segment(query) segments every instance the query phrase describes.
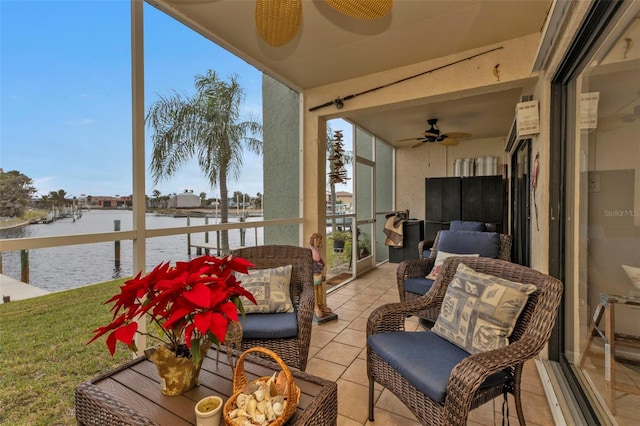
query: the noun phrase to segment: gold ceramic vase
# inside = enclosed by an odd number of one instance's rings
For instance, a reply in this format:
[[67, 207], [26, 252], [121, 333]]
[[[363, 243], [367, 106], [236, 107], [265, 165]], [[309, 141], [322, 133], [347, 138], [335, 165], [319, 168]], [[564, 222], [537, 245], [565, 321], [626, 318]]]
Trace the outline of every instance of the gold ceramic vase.
[[199, 383], [198, 378], [204, 357], [212, 343], [206, 343], [201, 348], [201, 356], [199, 362], [195, 363], [192, 357], [190, 358], [179, 356], [165, 345], [161, 345], [145, 350], [148, 359], [153, 362], [157, 369], [160, 379], [161, 390], [164, 395], [179, 395], [190, 390]]

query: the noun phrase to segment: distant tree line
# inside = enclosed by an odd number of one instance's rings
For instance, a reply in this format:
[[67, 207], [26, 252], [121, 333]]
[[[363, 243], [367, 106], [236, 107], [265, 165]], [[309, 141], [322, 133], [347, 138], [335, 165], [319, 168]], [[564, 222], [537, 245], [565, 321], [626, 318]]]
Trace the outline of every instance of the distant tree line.
[[[84, 196], [79, 200], [75, 196], [69, 197], [64, 189], [53, 191], [38, 198], [34, 198], [37, 190], [33, 185], [32, 179], [18, 171], [3, 172], [0, 168], [0, 217], [16, 218], [24, 216], [28, 208], [32, 207], [45, 210], [58, 209], [75, 206], [81, 207], [79, 203], [91, 205], [92, 195]], [[227, 206], [244, 208], [261, 209], [263, 195], [259, 192], [254, 196], [236, 190], [227, 201]], [[176, 193], [163, 195], [156, 188], [152, 193], [152, 197], [146, 196], [148, 208], [167, 208], [170, 197]], [[220, 198], [207, 198], [206, 192], [199, 193], [202, 208], [219, 208], [222, 204]]]
[[25, 175], [15, 170], [4, 173], [0, 168], [0, 217], [20, 217], [24, 216], [33, 196], [37, 191], [33, 184], [32, 179]]
[[[227, 205], [234, 208], [241, 207], [256, 209], [262, 209], [262, 193], [258, 192], [255, 196], [239, 191], [235, 191], [231, 197], [227, 201]], [[178, 195], [175, 193], [164, 195], [156, 188], [152, 193], [153, 198], [147, 197], [147, 206], [150, 208], [167, 208], [171, 196]], [[208, 198], [206, 192], [199, 192], [200, 201], [200, 206], [204, 208], [216, 208], [221, 206], [221, 202], [220, 198]], [[185, 194], [191, 191], [185, 190]]]
[[[19, 171], [14, 170], [5, 173], [0, 168], [0, 217], [4, 217], [17, 218], [25, 216], [27, 209], [31, 207], [46, 210], [55, 208], [59, 209], [72, 206], [78, 202], [75, 196], [69, 198], [65, 190], [51, 191], [48, 194], [36, 199], [34, 196], [38, 191], [33, 185], [33, 180]], [[91, 202], [91, 195], [84, 198], [85, 202]]]

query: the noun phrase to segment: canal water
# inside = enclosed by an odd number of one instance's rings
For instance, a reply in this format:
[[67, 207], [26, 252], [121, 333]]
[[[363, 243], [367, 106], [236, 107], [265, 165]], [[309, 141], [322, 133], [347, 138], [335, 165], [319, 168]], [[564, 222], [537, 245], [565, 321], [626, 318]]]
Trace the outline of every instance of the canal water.
[[[133, 275], [132, 241], [120, 241], [121, 262], [119, 270], [115, 268], [115, 242], [110, 242], [37, 249], [28, 250], [30, 284], [51, 292], [69, 289]], [[92, 210], [82, 212], [82, 217], [74, 221], [72, 218], [61, 219], [49, 224], [38, 224], [12, 229], [0, 229], [0, 239], [37, 237], [112, 232], [116, 221], [120, 221], [120, 230], [131, 230], [133, 221], [132, 211], [126, 210]], [[147, 239], [146, 260], [148, 271], [161, 262], [189, 260], [187, 241], [187, 234]], [[146, 228], [151, 229], [187, 226], [187, 220], [193, 226], [205, 224], [205, 217], [173, 217], [148, 213], [146, 217]], [[20, 252], [7, 252], [2, 254], [3, 274], [20, 280]], [[231, 247], [240, 246], [240, 230], [229, 230], [229, 243]], [[245, 245], [255, 245], [256, 237], [254, 228], [248, 228], [245, 235]], [[205, 242], [205, 233], [191, 234], [191, 244]], [[216, 232], [209, 232], [209, 243], [216, 244]], [[263, 239], [262, 228], [258, 228], [257, 233], [258, 244], [262, 244]], [[263, 220], [261, 217], [249, 217], [246, 222]], [[218, 223], [216, 218], [208, 218], [208, 224]], [[192, 248], [191, 258], [196, 256], [196, 249]], [[230, 218], [229, 222], [237, 222], [239, 218]]]

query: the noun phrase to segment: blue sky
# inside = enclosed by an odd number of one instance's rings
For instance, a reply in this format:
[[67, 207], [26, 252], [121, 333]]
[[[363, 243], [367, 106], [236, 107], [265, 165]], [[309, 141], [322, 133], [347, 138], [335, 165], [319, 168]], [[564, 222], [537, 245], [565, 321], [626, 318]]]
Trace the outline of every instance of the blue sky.
[[[40, 196], [63, 188], [70, 195], [128, 195], [132, 192], [131, 161], [130, 7], [129, 0], [79, 1], [0, 0], [0, 166], [6, 171], [17, 170], [31, 178]], [[252, 114], [261, 118], [261, 72], [145, 3], [145, 106], [157, 99], [158, 94], [169, 95], [174, 91], [190, 94], [194, 92], [194, 76], [212, 69], [225, 79], [232, 74], [238, 74], [246, 94], [242, 115], [245, 120]], [[149, 196], [155, 188], [165, 194], [192, 190], [196, 193], [206, 192], [208, 197], [217, 196], [219, 191], [211, 188], [196, 165], [192, 164], [184, 167], [176, 177], [155, 185], [147, 173], [146, 192]], [[262, 191], [262, 159], [245, 151], [244, 170], [239, 181], [229, 181], [229, 192], [238, 191], [252, 195]], [[152, 150], [149, 140], [145, 147], [147, 160]]]

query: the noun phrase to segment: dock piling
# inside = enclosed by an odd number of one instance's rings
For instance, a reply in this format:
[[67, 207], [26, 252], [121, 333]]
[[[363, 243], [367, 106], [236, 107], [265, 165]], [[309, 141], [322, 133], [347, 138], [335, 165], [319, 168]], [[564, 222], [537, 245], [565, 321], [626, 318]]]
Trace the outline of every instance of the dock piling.
[[21, 250], [21, 281], [25, 283], [29, 283], [29, 259], [28, 250]]
[[[191, 234], [189, 233], [187, 233], [187, 239], [188, 255], [190, 258], [191, 254]], [[188, 214], [187, 217], [187, 226], [190, 226], [190, 214]]]
[[[121, 265], [120, 258], [120, 240], [116, 240], [114, 243], [115, 270], [118, 271], [120, 270], [120, 263]], [[114, 231], [120, 231], [121, 223], [120, 225], [120, 220], [114, 220]]]

